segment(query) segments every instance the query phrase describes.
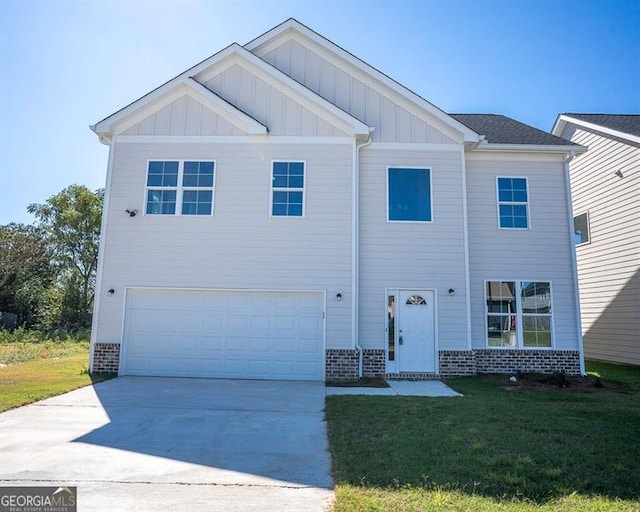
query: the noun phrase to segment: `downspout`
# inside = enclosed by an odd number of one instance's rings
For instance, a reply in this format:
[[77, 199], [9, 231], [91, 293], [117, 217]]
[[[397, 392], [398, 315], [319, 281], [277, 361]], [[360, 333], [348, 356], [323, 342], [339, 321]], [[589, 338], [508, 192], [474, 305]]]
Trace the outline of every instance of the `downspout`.
[[352, 264], [352, 338], [355, 348], [358, 352], [358, 377], [363, 377], [363, 350], [358, 341], [359, 331], [359, 166], [359, 155], [361, 149], [371, 144], [374, 129], [370, 127], [370, 132], [366, 141], [360, 144], [354, 144], [353, 164], [352, 175]]
[[102, 297], [103, 274], [105, 242], [107, 230], [112, 175], [114, 162], [115, 140], [115, 134], [110, 141], [100, 136], [100, 142], [109, 145], [109, 149], [107, 169], [105, 183], [105, 191], [103, 199], [101, 225], [98, 258], [96, 268], [96, 282], [94, 290], [94, 298], [90, 344], [89, 367], [89, 372], [93, 374], [94, 351], [97, 340], [97, 332], [98, 320]]
[[573, 237], [573, 215], [572, 200], [570, 182], [570, 176], [569, 163], [575, 158], [575, 151], [571, 151], [565, 158], [564, 163], [565, 185], [567, 205], [571, 254], [571, 260], [573, 279], [575, 290], [574, 298], [576, 311], [578, 343], [579, 349], [580, 372], [583, 377], [586, 373], [584, 358], [584, 351], [581, 321], [581, 311], [579, 293], [579, 287], [577, 267], [577, 259], [575, 245]]

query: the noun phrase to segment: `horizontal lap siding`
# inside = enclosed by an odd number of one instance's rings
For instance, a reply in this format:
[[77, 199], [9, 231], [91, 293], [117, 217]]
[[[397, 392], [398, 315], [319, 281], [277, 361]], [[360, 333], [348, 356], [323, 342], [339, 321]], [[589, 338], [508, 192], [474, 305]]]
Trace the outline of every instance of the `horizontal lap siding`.
[[[570, 165], [574, 214], [589, 212], [590, 242], [576, 247], [580, 288], [582, 324], [586, 357], [627, 363], [640, 364], [640, 161], [640, 146], [609, 138], [588, 130], [569, 126], [563, 135], [575, 142], [589, 147], [587, 152], [573, 160]], [[620, 169], [624, 177], [620, 178], [614, 174]]]
[[[386, 348], [385, 335], [385, 287], [416, 288], [437, 288], [438, 338], [440, 350], [467, 349], [465, 271], [462, 202], [461, 153], [453, 151], [421, 151], [377, 150], [367, 147], [361, 155], [360, 198], [360, 308], [359, 341], [364, 348]], [[429, 167], [432, 173], [432, 205], [433, 223], [387, 223], [386, 198], [387, 166]], [[455, 297], [448, 294], [449, 287], [456, 290]]]
[[435, 126], [429, 125], [420, 117], [410, 112], [410, 107], [400, 104], [399, 96], [390, 89], [380, 85], [385, 92], [370, 87], [367, 83], [371, 78], [345, 64], [341, 69], [321, 56], [310, 41], [308, 48], [296, 40], [289, 40], [277, 48], [266, 53], [260, 57], [329, 101], [368, 125], [376, 128], [372, 139], [377, 142], [386, 142], [455, 143], [454, 139]]
[[[570, 233], [573, 227], [569, 227], [563, 162], [560, 157], [519, 158], [507, 155], [501, 157], [475, 156], [467, 160], [467, 189], [468, 201], [472, 339], [473, 348], [486, 348], [484, 288], [484, 279], [540, 280], [551, 281], [555, 332], [554, 349], [578, 350], [578, 339], [575, 300], [575, 290], [571, 260]], [[528, 180], [530, 230], [498, 229], [496, 186], [496, 176], [526, 176]]]
[[[98, 321], [98, 342], [107, 342], [120, 340], [124, 286], [178, 287], [182, 288], [327, 290], [327, 347], [332, 348], [350, 348], [351, 224], [351, 145], [325, 145], [229, 144], [219, 145], [202, 144], [116, 144], [104, 262], [103, 293]], [[212, 159], [216, 160], [214, 202], [214, 216], [143, 216], [145, 173], [148, 159]], [[306, 160], [305, 218], [269, 218], [271, 160]], [[137, 208], [141, 213], [132, 219], [123, 210]], [[117, 291], [111, 298], [105, 294], [110, 287]], [[341, 293], [345, 299], [341, 303], [335, 300], [336, 293]]]

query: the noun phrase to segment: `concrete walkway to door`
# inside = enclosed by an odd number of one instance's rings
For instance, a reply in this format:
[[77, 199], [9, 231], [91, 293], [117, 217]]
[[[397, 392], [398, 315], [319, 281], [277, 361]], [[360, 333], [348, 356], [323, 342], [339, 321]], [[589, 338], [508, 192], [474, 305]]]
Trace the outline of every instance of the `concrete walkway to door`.
[[211, 510], [238, 511], [321, 511], [326, 509], [333, 496], [324, 414], [325, 386], [320, 382], [294, 382], [121, 377], [0, 414], [0, 481], [2, 486], [78, 486], [78, 512]]

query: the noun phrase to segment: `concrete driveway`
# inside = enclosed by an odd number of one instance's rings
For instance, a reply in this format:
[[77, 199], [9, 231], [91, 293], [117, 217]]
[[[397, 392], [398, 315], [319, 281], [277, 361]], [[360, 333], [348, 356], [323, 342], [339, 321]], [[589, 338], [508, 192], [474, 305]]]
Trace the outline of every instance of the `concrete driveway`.
[[324, 414], [324, 383], [122, 377], [0, 414], [0, 486], [78, 486], [78, 511], [286, 511], [322, 511], [328, 507], [333, 496]]

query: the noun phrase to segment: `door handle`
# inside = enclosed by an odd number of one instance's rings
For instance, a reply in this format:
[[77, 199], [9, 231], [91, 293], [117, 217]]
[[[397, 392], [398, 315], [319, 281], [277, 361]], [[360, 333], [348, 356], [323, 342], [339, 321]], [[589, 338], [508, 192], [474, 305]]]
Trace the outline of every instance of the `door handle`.
[[403, 343], [403, 338], [401, 334], [399, 337], [399, 345], [402, 345]]

